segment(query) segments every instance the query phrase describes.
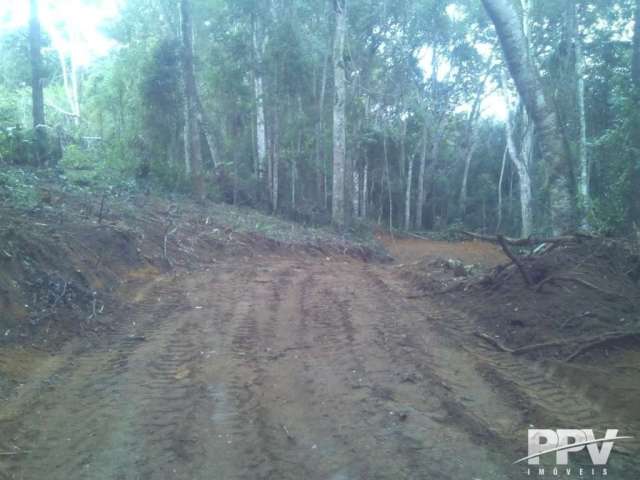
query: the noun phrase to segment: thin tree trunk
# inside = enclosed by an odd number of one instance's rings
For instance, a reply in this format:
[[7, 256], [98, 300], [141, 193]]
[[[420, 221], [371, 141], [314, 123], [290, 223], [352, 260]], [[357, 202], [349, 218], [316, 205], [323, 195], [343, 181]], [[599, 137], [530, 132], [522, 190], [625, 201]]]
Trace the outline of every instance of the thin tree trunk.
[[42, 41], [41, 30], [38, 12], [38, 0], [30, 0], [30, 18], [29, 31], [31, 74], [32, 100], [32, 117], [36, 140], [36, 148], [35, 152], [38, 165], [44, 164], [46, 160], [46, 133], [44, 129], [45, 123], [44, 100], [42, 77], [42, 58], [41, 47]]
[[193, 59], [193, 34], [191, 18], [191, 6], [189, 0], [180, 0], [182, 39], [182, 52], [185, 102], [185, 139], [188, 146], [188, 164], [191, 170], [191, 178], [194, 197], [198, 201], [203, 201], [205, 197], [205, 187], [202, 172], [202, 158], [200, 136], [197, 111], [197, 92]]
[[482, 0], [485, 7], [495, 26], [509, 70], [513, 78], [520, 96], [534, 123], [539, 140], [542, 156], [549, 170], [549, 192], [551, 203], [551, 222], [554, 233], [559, 234], [570, 230], [574, 227], [575, 217], [574, 213], [575, 207], [570, 188], [569, 175], [570, 171], [555, 110], [548, 104], [539, 75], [530, 56], [520, 19], [509, 0]]
[[346, 174], [346, 113], [345, 109], [346, 95], [346, 81], [344, 59], [344, 45], [347, 25], [346, 20], [346, 7], [345, 0], [335, 0], [335, 10], [336, 20], [333, 55], [334, 77], [334, 93], [335, 99], [333, 113], [333, 179], [332, 202], [332, 220], [336, 225], [343, 226], [347, 223], [346, 210], [350, 202], [345, 198], [346, 192], [345, 178]]
[[463, 175], [461, 188], [460, 199], [460, 205], [461, 213], [463, 217], [466, 212], [467, 196], [467, 191], [468, 177], [470, 169], [471, 161], [475, 152], [477, 146], [478, 138], [476, 133], [473, 133], [473, 137], [469, 139], [470, 144], [466, 152]]
[[318, 198], [324, 195], [326, 199], [326, 194], [323, 190], [323, 185], [326, 189], [326, 183], [324, 182], [324, 178], [326, 166], [325, 164], [323, 144], [324, 122], [324, 108], [326, 92], [327, 74], [329, 58], [329, 53], [324, 58], [320, 86], [320, 92], [318, 102], [318, 118], [316, 123], [315, 142], [315, 166], [317, 174]]
[[78, 123], [79, 125], [80, 115], [79, 85], [78, 74], [76, 62], [73, 52], [71, 52], [69, 58], [70, 58], [71, 78], [71, 88], [73, 105], [74, 121], [77, 127]]
[[400, 133], [400, 178], [403, 182], [405, 178], [406, 166], [406, 146], [407, 124], [407, 118], [399, 120], [401, 124]]
[[353, 215], [356, 219], [360, 217], [360, 201], [361, 197], [360, 190], [360, 172], [354, 167], [352, 179], [353, 184], [352, 201]]
[[636, 88], [640, 88], [640, 0], [635, 0], [634, 24], [633, 47], [632, 56], [632, 80]]
[[204, 135], [209, 153], [211, 157], [213, 167], [216, 168], [218, 161], [218, 155], [216, 145], [215, 136], [212, 129], [210, 120], [205, 110], [199, 95], [196, 90], [197, 109], [199, 120], [199, 125]]
[[416, 207], [415, 226], [416, 230], [421, 230], [423, 223], [423, 209], [425, 201], [425, 175], [427, 155], [428, 131], [428, 126], [426, 118], [423, 125], [422, 140], [422, 148], [418, 176], [418, 189], [416, 203]]
[[590, 210], [589, 173], [589, 164], [587, 146], [585, 101], [584, 58], [582, 50], [582, 40], [578, 32], [576, 40], [576, 63], [577, 85], [577, 99], [579, 122], [579, 167], [580, 173], [579, 177], [578, 188], [581, 200], [582, 218], [582, 226], [587, 229], [589, 228], [588, 220], [587, 216]]
[[267, 138], [264, 101], [263, 72], [263, 63], [267, 40], [267, 35], [263, 33], [262, 38], [259, 38], [258, 25], [258, 21], [255, 17], [252, 24], [253, 30], [254, 68], [254, 92], [256, 108], [256, 135], [257, 157], [257, 166], [258, 192], [261, 192], [265, 178], [265, 172], [267, 160]]
[[411, 229], [411, 192], [413, 177], [413, 158], [410, 158], [407, 169], [407, 173], [405, 195], [405, 212], [404, 227], [407, 231]]
[[279, 122], [278, 113], [276, 110], [273, 117], [272, 148], [271, 186], [270, 190], [271, 192], [271, 204], [273, 213], [276, 213], [278, 209], [279, 193], [279, 165], [280, 161], [279, 140]]
[[[184, 126], [183, 143], [184, 149], [185, 169], [185, 173], [187, 177], [192, 178], [192, 168], [191, 163], [192, 159], [191, 150], [191, 131], [190, 133], [191, 124], [188, 119], [190, 113], [188, 103], [189, 102], [185, 101], [184, 108]], [[186, 93], [185, 96], [186, 99]]]
[[467, 121], [466, 136], [467, 147], [466, 150], [463, 176], [460, 194], [460, 210], [463, 217], [466, 212], [467, 190], [468, 177], [471, 161], [477, 145], [478, 137], [476, 129], [476, 123], [480, 115], [480, 109], [485, 86], [492, 68], [493, 59], [491, 57], [486, 64], [487, 69], [484, 76], [478, 87], [472, 108]]
[[503, 216], [503, 202], [502, 185], [503, 185], [506, 162], [508, 155], [508, 147], [509, 146], [505, 145], [501, 166], [498, 185], [498, 195], [497, 216], [496, 233], [500, 232]]
[[388, 201], [389, 213], [389, 232], [392, 233], [393, 231], [393, 200], [391, 187], [390, 168], [388, 154], [387, 142], [387, 138], [385, 133], [383, 133], [383, 151], [385, 170], [385, 174], [387, 182]]
[[363, 219], [367, 219], [368, 201], [368, 161], [365, 153], [364, 165], [363, 170], [362, 195], [361, 206], [361, 215]]

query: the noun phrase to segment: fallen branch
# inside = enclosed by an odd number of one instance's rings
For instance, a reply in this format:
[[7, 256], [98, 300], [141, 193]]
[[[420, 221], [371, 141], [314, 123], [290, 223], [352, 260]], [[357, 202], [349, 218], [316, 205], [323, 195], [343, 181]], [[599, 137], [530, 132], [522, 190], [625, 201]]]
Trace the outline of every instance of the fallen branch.
[[295, 442], [295, 437], [292, 436], [287, 428], [284, 424], [281, 424], [282, 429], [283, 429], [288, 440], [292, 442]]
[[486, 334], [478, 332], [474, 332], [474, 335], [484, 340], [490, 344], [498, 350], [502, 352], [511, 353], [515, 351], [505, 346], [498, 341], [492, 337]]
[[430, 241], [432, 240], [427, 237], [423, 236], [410, 232], [405, 232], [406, 235], [419, 239], [424, 240]]
[[547, 277], [541, 281], [534, 287], [537, 292], [541, 291], [542, 287], [547, 283], [555, 281], [553, 280], [563, 281], [567, 281], [576, 283], [601, 293], [605, 295], [620, 298], [627, 298], [626, 296], [618, 293], [605, 290], [585, 280], [576, 277], [566, 276], [552, 276]]
[[630, 332], [628, 333], [622, 333], [604, 334], [600, 336], [595, 338], [584, 345], [583, 345], [576, 350], [565, 359], [566, 362], [570, 362], [583, 353], [596, 347], [601, 346], [608, 343], [620, 340], [633, 338], [640, 337], [640, 332]]
[[520, 355], [541, 349], [555, 347], [562, 347], [577, 343], [586, 342], [564, 360], [569, 362], [579, 355], [592, 348], [610, 342], [628, 338], [640, 337], [640, 332], [614, 332], [586, 338], [577, 338], [571, 341], [563, 340], [551, 341], [528, 345], [514, 349], [508, 347], [489, 335], [474, 331], [474, 335], [482, 339], [491, 345], [499, 351], [516, 355]]
[[530, 286], [534, 284], [529, 274], [522, 263], [512, 251], [509, 248], [505, 239], [501, 234], [497, 236], [498, 241], [504, 252], [511, 261], [516, 265], [527, 285]]
[[585, 234], [580, 234], [552, 237], [539, 237], [517, 238], [512, 238], [500, 235], [494, 236], [465, 231], [459, 231], [463, 234], [475, 239], [496, 243], [499, 243], [499, 237], [502, 237], [507, 244], [514, 246], [529, 246], [547, 243], [572, 243], [580, 241], [582, 239], [595, 238]]

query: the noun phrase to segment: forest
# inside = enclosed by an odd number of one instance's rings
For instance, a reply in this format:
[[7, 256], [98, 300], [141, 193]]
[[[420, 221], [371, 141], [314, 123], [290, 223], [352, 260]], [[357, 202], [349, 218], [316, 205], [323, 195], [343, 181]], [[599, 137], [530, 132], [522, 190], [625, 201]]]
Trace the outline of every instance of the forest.
[[640, 465], [640, 0], [0, 0], [0, 480], [255, 480], [509, 480], [542, 478], [639, 480]]
[[486, 233], [502, 232], [515, 236], [580, 230], [628, 234], [640, 220], [637, 89], [640, 79], [640, 35], [634, 26], [640, 7], [635, 1], [448, 1], [328, 0], [200, 1], [130, 0], [100, 27], [109, 47], [89, 61], [71, 44], [84, 41], [77, 17], [57, 15], [55, 26], [40, 28], [37, 2], [31, 2], [31, 26], [2, 29], [0, 65], [0, 156], [8, 164], [83, 168], [162, 189], [258, 209], [313, 224], [371, 222], [392, 230], [443, 230], [462, 227]]

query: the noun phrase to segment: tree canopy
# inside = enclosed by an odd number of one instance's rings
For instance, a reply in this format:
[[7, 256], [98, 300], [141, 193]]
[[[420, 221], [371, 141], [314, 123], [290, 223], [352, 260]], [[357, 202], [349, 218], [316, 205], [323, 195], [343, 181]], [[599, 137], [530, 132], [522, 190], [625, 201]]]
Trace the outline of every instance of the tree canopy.
[[[86, 62], [75, 53], [74, 44], [82, 42], [72, 18], [52, 22], [47, 16], [55, 5], [32, 0], [30, 23], [10, 22], [0, 32], [0, 159], [6, 162], [56, 168], [88, 168], [129, 178], [147, 186], [256, 208], [313, 223], [335, 222], [344, 228], [359, 222], [378, 223], [388, 229], [437, 230], [456, 227], [515, 236], [582, 229], [623, 233], [640, 223], [640, 119], [637, 107], [640, 87], [639, 2], [635, 0], [482, 0], [125, 0], [116, 15], [101, 23], [100, 32], [111, 47]], [[83, 1], [87, 8], [99, 8], [99, 3]]]

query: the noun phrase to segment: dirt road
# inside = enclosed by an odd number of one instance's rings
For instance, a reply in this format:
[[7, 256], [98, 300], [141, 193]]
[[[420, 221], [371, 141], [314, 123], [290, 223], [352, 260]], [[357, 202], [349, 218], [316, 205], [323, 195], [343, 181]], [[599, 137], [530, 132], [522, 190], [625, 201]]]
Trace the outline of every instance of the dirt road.
[[504, 393], [495, 387], [492, 356], [475, 347], [464, 316], [452, 309], [444, 311], [428, 300], [408, 300], [392, 268], [341, 258], [318, 258], [263, 256], [218, 265], [200, 273], [169, 277], [132, 289], [125, 329], [89, 346], [81, 342], [72, 343], [62, 354], [42, 360], [25, 385], [1, 408], [0, 478], [37, 479], [489, 479], [525, 478], [524, 467], [511, 466], [516, 454], [526, 452], [527, 416], [551, 395], [570, 406], [571, 419], [594, 418], [589, 406], [556, 388], [541, 375], [514, 360], [504, 368], [504, 379], [537, 382], [543, 391], [539, 403]]

